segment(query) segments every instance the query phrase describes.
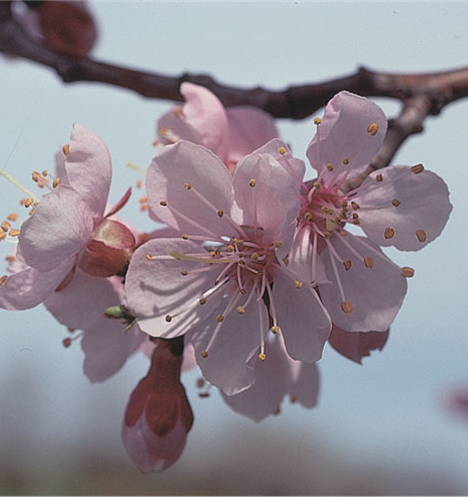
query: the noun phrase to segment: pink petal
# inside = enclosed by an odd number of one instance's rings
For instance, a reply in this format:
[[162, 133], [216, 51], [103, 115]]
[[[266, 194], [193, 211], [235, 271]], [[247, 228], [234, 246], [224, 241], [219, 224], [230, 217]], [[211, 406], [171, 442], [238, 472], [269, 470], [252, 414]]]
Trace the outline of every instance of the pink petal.
[[23, 258], [28, 265], [40, 271], [48, 271], [56, 267], [60, 262], [77, 254], [86, 244], [93, 229], [92, 214], [87, 205], [82, 199], [80, 194], [71, 188], [64, 186], [59, 186], [41, 200], [33, 215], [22, 224], [19, 242]]
[[69, 185], [81, 194], [87, 203], [94, 217], [101, 218], [105, 209], [111, 181], [112, 169], [111, 158], [107, 147], [100, 137], [95, 134], [81, 125], [75, 124], [71, 136], [68, 153], [65, 166], [67, 173]]
[[323, 347], [330, 333], [331, 327], [331, 322], [327, 312], [321, 303], [316, 293], [306, 282], [302, 282], [302, 288], [297, 288], [294, 280], [300, 281], [300, 277], [293, 275], [289, 276], [285, 269], [277, 268], [274, 273], [274, 281], [272, 293], [278, 321], [288, 354], [293, 359], [310, 363], [318, 361], [322, 356]]
[[[402, 304], [407, 288], [406, 278], [402, 276], [401, 269], [383, 254], [379, 247], [366, 238], [349, 235], [345, 239], [362, 257], [358, 258], [344, 244], [344, 238], [338, 235], [332, 238], [333, 245], [342, 259], [350, 259], [351, 267], [347, 272], [342, 264], [336, 260], [337, 271], [344, 291], [344, 301], [352, 304], [352, 312], [346, 314], [341, 307], [343, 299], [340, 294], [338, 284], [330, 257], [329, 249], [325, 248], [321, 255], [329, 279], [334, 285], [324, 285], [320, 287], [320, 294], [323, 302], [332, 319], [334, 324], [347, 331], [359, 332], [376, 331], [385, 331], [389, 328]], [[365, 266], [364, 257], [371, 257], [374, 263], [372, 269]]]
[[[236, 167], [233, 178], [233, 185], [234, 197], [242, 217], [241, 224], [253, 227], [257, 226], [263, 229], [263, 240], [271, 242], [281, 239], [285, 231], [297, 216], [300, 206], [300, 201], [296, 182], [271, 155], [254, 153], [244, 158]], [[256, 186], [251, 186], [253, 179]]]
[[[201, 234], [200, 225], [208, 230], [223, 234], [226, 230], [227, 224], [217, 213], [218, 209], [228, 214], [231, 209], [231, 176], [224, 164], [210, 151], [200, 146], [189, 142], [182, 141], [172, 146], [167, 146], [161, 154], [153, 159], [148, 171], [146, 183], [148, 195], [148, 201], [151, 212], [156, 219], [184, 233], [192, 234], [196, 233]], [[170, 211], [171, 207], [193, 220], [194, 224], [185, 220]], [[198, 197], [197, 192], [213, 206], [209, 207]], [[169, 207], [162, 206], [159, 202], [167, 202]], [[186, 185], [192, 186], [192, 190], [187, 189]]]
[[[366, 232], [367, 236], [380, 246], [392, 245], [401, 250], [418, 250], [439, 236], [449, 217], [452, 207], [450, 202], [448, 189], [444, 181], [435, 173], [425, 170], [416, 174], [407, 166], [391, 166], [382, 171], [377, 171], [373, 173], [364, 181], [355, 198], [360, 208], [358, 212], [362, 229]], [[385, 228], [390, 228], [395, 232], [391, 238], [385, 238]], [[377, 174], [383, 177], [381, 182], [376, 181]], [[419, 171], [418, 166], [413, 169]]]
[[271, 115], [253, 107], [242, 106], [238, 107], [232, 107], [227, 109], [227, 115], [229, 126], [229, 134], [230, 140], [227, 161], [236, 163], [244, 157], [265, 144], [270, 140], [279, 137], [275, 122]]
[[19, 310], [31, 308], [39, 304], [49, 297], [60, 284], [70, 270], [75, 261], [69, 259], [63, 260], [62, 258], [62, 262], [48, 272], [40, 272], [35, 269], [28, 267], [16, 273], [9, 275], [0, 288], [0, 307], [9, 310]]
[[269, 343], [265, 350], [266, 357], [265, 361], [260, 361], [255, 357], [251, 359], [255, 375], [255, 381], [252, 386], [238, 394], [229, 396], [222, 392], [223, 399], [233, 410], [257, 422], [261, 421], [270, 415], [278, 413], [283, 397], [286, 391], [286, 371], [280, 353], [275, 345]]
[[106, 212], [105, 217], [108, 218], [112, 216], [122, 209], [127, 203], [131, 196], [132, 192], [132, 188], [130, 187], [119, 200], [118, 202], [107, 211], [106, 209]]
[[[342, 164], [343, 159], [349, 159], [348, 168], [352, 168], [356, 173], [370, 162], [382, 146], [387, 127], [387, 120], [379, 106], [367, 99], [348, 92], [342, 91], [333, 97], [327, 105], [316, 135], [308, 147], [307, 155], [313, 168], [320, 174], [329, 162], [336, 167]], [[367, 130], [372, 123], [377, 124], [377, 132], [373, 137]]]
[[298, 402], [303, 406], [307, 408], [311, 408], [317, 405], [320, 387], [320, 382], [319, 369], [315, 363], [310, 364], [289, 359], [289, 369], [290, 367], [289, 382], [287, 388], [292, 402]]
[[372, 350], [377, 350], [381, 351], [385, 345], [388, 339], [389, 330], [380, 332], [347, 332], [336, 326], [333, 326], [329, 339], [330, 345], [338, 352], [349, 359], [362, 365], [362, 358], [370, 356]]

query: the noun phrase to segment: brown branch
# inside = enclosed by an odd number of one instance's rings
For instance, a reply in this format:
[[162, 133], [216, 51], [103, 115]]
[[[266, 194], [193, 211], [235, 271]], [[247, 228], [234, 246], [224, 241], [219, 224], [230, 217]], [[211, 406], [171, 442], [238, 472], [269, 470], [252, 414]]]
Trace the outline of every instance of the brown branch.
[[0, 1], [0, 52], [30, 60], [53, 69], [65, 83], [83, 81], [98, 82], [129, 89], [145, 97], [176, 101], [183, 101], [178, 89], [181, 83], [187, 81], [205, 86], [218, 96], [225, 106], [248, 105], [262, 109], [277, 118], [303, 119], [311, 115], [324, 106], [338, 91], [347, 90], [367, 97], [387, 97], [397, 99], [402, 102], [402, 110], [396, 119], [390, 120], [389, 129], [383, 146], [369, 167], [368, 172], [388, 165], [399, 148], [410, 135], [421, 132], [423, 123], [428, 116], [438, 114], [447, 104], [468, 96], [468, 67], [444, 72], [419, 74], [401, 74], [378, 72], [362, 68], [355, 73], [341, 78], [310, 85], [292, 86], [280, 91], [268, 90], [260, 87], [247, 89], [234, 87], [221, 84], [208, 75], [198, 75], [184, 74], [178, 77], [173, 77], [131, 69], [98, 61], [91, 58], [76, 58], [57, 53], [35, 42], [11, 16], [9, 3]]

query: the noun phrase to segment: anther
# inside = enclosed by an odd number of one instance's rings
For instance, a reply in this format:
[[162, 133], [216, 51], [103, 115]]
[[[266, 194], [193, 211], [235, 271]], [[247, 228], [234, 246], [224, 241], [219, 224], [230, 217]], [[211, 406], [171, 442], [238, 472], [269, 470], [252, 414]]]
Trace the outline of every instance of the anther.
[[199, 303], [200, 305], [204, 305], [207, 301], [207, 299], [202, 297], [202, 298], [199, 299]]
[[383, 175], [379, 173], [379, 174], [376, 175], [375, 180], [378, 182], [382, 182], [383, 180]]
[[1, 228], [4, 232], [8, 232], [9, 228], [10, 230], [11, 224], [7, 221], [3, 221], [1, 224]]
[[7, 217], [8, 220], [13, 222], [17, 221], [18, 217], [18, 214], [14, 213], [10, 213]]
[[259, 254], [255, 252], [251, 254], [250, 259], [255, 262], [258, 261], [259, 257]]
[[342, 160], [343, 165], [347, 165], [349, 164], [349, 160], [350, 159], [346, 158]]
[[368, 268], [373, 268], [374, 266], [374, 260], [370, 257], [364, 257], [364, 263], [367, 269]]
[[266, 355], [264, 353], [260, 353], [259, 352], [258, 357], [261, 361], [265, 361], [266, 359]]
[[301, 289], [303, 286], [303, 282], [302, 282], [298, 280], [296, 280], [295, 283], [295, 288], [297, 289]]
[[282, 245], [282, 241], [278, 240], [274, 242], [274, 247], [276, 248], [280, 248]]
[[354, 201], [352, 201], [351, 204], [353, 210], [358, 210], [360, 208], [359, 204], [358, 204]]
[[143, 184], [142, 180], [139, 179], [138, 181], [137, 179], [136, 186], [138, 189], [142, 188]]
[[246, 312], [244, 308], [242, 306], [238, 306], [237, 309], [236, 309], [239, 314], [244, 314]]
[[191, 190], [192, 188], [191, 184], [187, 183], [186, 184], [185, 182], [184, 187], [186, 190]]
[[149, 254], [146, 255], [147, 260], [151, 261], [153, 260], [153, 256], [152, 256]]
[[182, 234], [182, 236], [181, 236], [183, 240], [188, 240], [189, 238], [190, 237], [186, 234]]
[[71, 327], [67, 327], [67, 331], [71, 333], [75, 332], [76, 330], [75, 328]]
[[344, 265], [346, 271], [348, 271], [351, 267], [352, 264], [350, 259], [347, 259], [343, 261], [343, 265]]
[[181, 270], [181, 274], [182, 276], [186, 276], [188, 275], [188, 271], [187, 270], [183, 270], [182, 272]]
[[415, 272], [413, 268], [409, 267], [402, 267], [401, 270], [401, 275], [406, 278], [408, 278], [413, 277]]
[[6, 232], [2, 231], [0, 231], [0, 241], [1, 241], [6, 238], [7, 235]]
[[8, 277], [7, 275], [4, 275], [0, 277], [0, 287], [2, 286]]
[[217, 321], [219, 322], [223, 322], [225, 318], [225, 316], [221, 314], [219, 314], [216, 318]]
[[168, 314], [168, 315], [165, 316], [165, 321], [169, 323], [170, 322], [172, 321], [172, 316]]
[[346, 201], [342, 201], [341, 207], [344, 209], [348, 207], [348, 202]]
[[347, 314], [352, 313], [353, 309], [352, 304], [348, 302], [344, 301], [342, 301], [341, 304], [342, 311]]
[[395, 232], [392, 228], [388, 227], [384, 229], [384, 238], [386, 239], [390, 239], [394, 237]]
[[289, 257], [285, 256], [287, 257], [283, 258], [283, 261], [286, 266], [289, 265], [290, 259], [289, 261]]
[[321, 185], [320, 183], [316, 181], [316, 182], [313, 183], [313, 187], [317, 189], [319, 189]]
[[66, 156], [68, 156], [70, 151], [70, 144], [68, 143], [66, 144], [62, 147], [63, 154]]
[[373, 122], [367, 127], [367, 131], [371, 136], [375, 136], [376, 135], [378, 131], [378, 127], [377, 123]]
[[360, 220], [358, 219], [353, 219], [352, 222], [354, 225], [360, 225]]
[[42, 176], [45, 177], [47, 177], [48, 173], [48, 172], [47, 170], [43, 170], [42, 172]]
[[359, 215], [357, 213], [353, 213], [352, 218], [355, 220], [359, 218]]
[[257, 183], [255, 179], [251, 179], [248, 184], [249, 184], [249, 186], [253, 188], [254, 187], [255, 187]]
[[425, 231], [421, 229], [419, 229], [415, 231], [415, 233], [420, 243], [421, 241], [421, 243], [425, 242], [427, 237]]
[[139, 203], [142, 204], [147, 203], [148, 199], [148, 197], [147, 196], [143, 196], [139, 199]]
[[68, 346], [69, 348], [72, 342], [72, 339], [70, 337], [66, 337], [68, 338], [63, 339], [62, 343], [64, 347], [68, 348]]
[[40, 181], [41, 177], [40, 173], [36, 171], [33, 171], [33, 173], [31, 175], [33, 181], [37, 183]]
[[29, 198], [25, 200], [23, 205], [24, 205], [25, 208], [29, 208], [33, 203], [34, 202], [32, 198]]
[[218, 209], [217, 214], [221, 219], [223, 217], [224, 213], [224, 211], [223, 210], [219, 210]]
[[20, 230], [16, 229], [10, 229], [9, 234], [10, 236], [14, 237], [18, 237], [20, 234]]
[[331, 236], [331, 232], [327, 230], [326, 229], [323, 233], [324, 237], [327, 239], [329, 239]]
[[242, 288], [243, 289], [239, 289], [239, 291], [242, 295], [246, 295], [246, 290]]
[[202, 358], [207, 358], [208, 356], [208, 351], [204, 350], [205, 351], [202, 351], [200, 355], [201, 355]]
[[277, 326], [272, 326], [271, 329], [271, 331], [275, 334], [279, 333], [279, 327]]
[[396, 198], [392, 200], [392, 205], [396, 207], [397, 207], [402, 203], [397, 199]]
[[304, 215], [304, 219], [308, 220], [307, 221], [311, 220], [313, 216], [312, 215], [308, 210]]
[[56, 177], [58, 178], [55, 178], [52, 184], [53, 188], [55, 188], [59, 186], [61, 182], [60, 178]]
[[166, 201], [160, 201], [160, 202], [159, 204], [164, 207], [166, 207], [168, 205]]
[[314, 117], [314, 124], [316, 125], [320, 125], [321, 123], [321, 118], [316, 117], [315, 119]]
[[424, 172], [424, 167], [422, 163], [415, 165], [410, 168], [413, 173], [416, 174], [420, 174], [423, 170]]
[[331, 172], [334, 170], [334, 165], [331, 163], [327, 163], [327, 165], [326, 166], [328, 171]]
[[279, 147], [278, 149], [278, 153], [282, 155], [284, 155], [286, 152], [287, 151], [285, 147]]

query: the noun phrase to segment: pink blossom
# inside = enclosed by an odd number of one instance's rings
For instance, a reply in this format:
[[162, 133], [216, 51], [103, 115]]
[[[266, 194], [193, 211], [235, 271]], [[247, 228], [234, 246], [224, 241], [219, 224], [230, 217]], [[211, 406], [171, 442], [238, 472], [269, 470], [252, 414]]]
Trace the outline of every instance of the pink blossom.
[[136, 241], [130, 229], [120, 222], [109, 218], [119, 210], [129, 198], [130, 189], [116, 205], [105, 213], [111, 178], [111, 161], [107, 147], [98, 136], [79, 125], [75, 125], [69, 143], [64, 149], [64, 164], [59, 170], [60, 177], [55, 179], [53, 189], [48, 179], [35, 172], [36, 181], [48, 185], [51, 191], [42, 198], [34, 208], [34, 213], [22, 224], [16, 257], [26, 265], [24, 269], [9, 276], [0, 288], [0, 306], [7, 309], [24, 309], [41, 303], [55, 291], [65, 288], [72, 280], [78, 267], [91, 276], [105, 277], [124, 274]]
[[[407, 289], [406, 278], [413, 276], [414, 270], [408, 267], [401, 267], [391, 261], [379, 247], [392, 245], [402, 250], [419, 250], [439, 235], [446, 223], [452, 207], [449, 201], [447, 187], [442, 179], [422, 166], [391, 166], [371, 174], [357, 188], [349, 189], [347, 182], [362, 173], [381, 147], [386, 132], [387, 122], [381, 109], [371, 101], [347, 92], [340, 92], [327, 105], [323, 119], [316, 120], [317, 134], [308, 147], [307, 156], [319, 176], [308, 188], [297, 174], [293, 174], [302, 190], [302, 198], [295, 245], [308, 245], [301, 249], [311, 268], [312, 281], [318, 281], [321, 298], [335, 325], [345, 331], [386, 331], [398, 312]], [[347, 226], [360, 227], [365, 236], [358, 236], [347, 230]]]
[[230, 396], [253, 385], [255, 377], [250, 360], [256, 356], [265, 361], [265, 339], [268, 329], [282, 333], [288, 354], [294, 359], [312, 363], [320, 359], [323, 347], [331, 328], [331, 322], [314, 289], [305, 278], [299, 258], [291, 268], [284, 260], [289, 251], [300, 206], [296, 182], [274, 157], [265, 153], [248, 155], [237, 165], [233, 177], [214, 154], [205, 148], [185, 141], [167, 147], [152, 163], [147, 174], [148, 203], [153, 217], [179, 232], [179, 238], [150, 240], [133, 253], [125, 284], [128, 308], [137, 319], [141, 329], [153, 336], [171, 338], [186, 334], [195, 347], [198, 362], [206, 378]]
[[186, 101], [183, 107], [178, 106], [163, 116], [158, 122], [158, 140], [163, 144], [171, 144], [181, 139], [202, 145], [214, 152], [226, 165], [232, 173], [237, 162], [270, 140], [279, 136], [273, 118], [265, 112], [253, 107], [243, 106], [225, 108], [217, 97], [207, 88], [186, 82], [181, 84], [180, 91]]
[[150, 369], [146, 377], [141, 380], [131, 395], [127, 406], [122, 429], [122, 436], [125, 447], [133, 461], [142, 472], [159, 471], [165, 470], [178, 460], [184, 448], [187, 434], [191, 429], [193, 422], [193, 414], [183, 386], [180, 381], [180, 372], [182, 364], [183, 344], [182, 338], [173, 340], [159, 340], [157, 345], [153, 352]]

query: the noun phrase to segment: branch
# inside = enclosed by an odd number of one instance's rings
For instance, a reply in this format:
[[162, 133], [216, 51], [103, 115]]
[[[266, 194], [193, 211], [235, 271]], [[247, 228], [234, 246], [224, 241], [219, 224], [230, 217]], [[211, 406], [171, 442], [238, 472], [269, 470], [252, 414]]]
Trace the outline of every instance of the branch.
[[184, 100], [179, 92], [180, 83], [187, 81], [204, 86], [212, 91], [225, 106], [248, 105], [259, 108], [278, 118], [303, 119], [310, 116], [325, 105], [339, 91], [346, 90], [368, 97], [388, 97], [402, 101], [402, 109], [399, 115], [389, 122], [389, 129], [382, 148], [372, 162], [367, 172], [387, 166], [399, 148], [409, 136], [422, 131], [425, 119], [430, 115], [437, 115], [447, 104], [468, 96], [468, 67], [443, 72], [418, 74], [402, 74], [379, 72], [361, 68], [355, 73], [344, 77], [310, 85], [292, 86], [280, 91], [268, 90], [260, 87], [247, 89], [234, 87], [221, 84], [208, 75], [192, 75], [187, 73], [177, 77], [165, 76], [101, 62], [92, 58], [76, 58], [61, 54], [35, 42], [11, 16], [9, 3], [0, 1], [0, 52], [30, 60], [53, 69], [65, 83], [84, 81], [103, 83], [129, 89], [145, 97], [176, 101]]

